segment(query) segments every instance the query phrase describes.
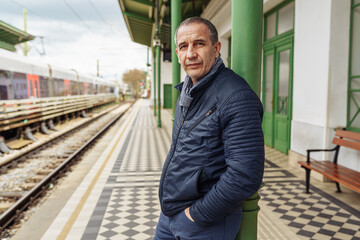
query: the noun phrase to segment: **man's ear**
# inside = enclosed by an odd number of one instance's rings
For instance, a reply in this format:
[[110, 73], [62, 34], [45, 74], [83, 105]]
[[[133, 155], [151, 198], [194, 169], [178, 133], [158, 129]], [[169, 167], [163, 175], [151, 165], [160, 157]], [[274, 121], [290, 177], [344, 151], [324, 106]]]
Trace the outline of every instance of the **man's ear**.
[[215, 51], [215, 53], [216, 59], [219, 55], [219, 53], [221, 49], [221, 42], [219, 41], [217, 42], [216, 42], [214, 47]]
[[180, 59], [179, 57], [177, 47], [176, 49], [176, 53], [178, 60], [179, 64], [181, 64]]

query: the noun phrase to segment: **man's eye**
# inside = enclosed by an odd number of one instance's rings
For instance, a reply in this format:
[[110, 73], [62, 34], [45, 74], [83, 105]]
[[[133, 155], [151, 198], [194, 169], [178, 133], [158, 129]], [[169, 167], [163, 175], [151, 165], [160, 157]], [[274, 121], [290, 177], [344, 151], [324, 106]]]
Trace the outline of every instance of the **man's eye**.
[[205, 44], [201, 42], [200, 42], [199, 42], [194, 45], [199, 46], [201, 46]]
[[187, 46], [183, 45], [178, 48], [181, 50], [187, 48], [185, 47]]

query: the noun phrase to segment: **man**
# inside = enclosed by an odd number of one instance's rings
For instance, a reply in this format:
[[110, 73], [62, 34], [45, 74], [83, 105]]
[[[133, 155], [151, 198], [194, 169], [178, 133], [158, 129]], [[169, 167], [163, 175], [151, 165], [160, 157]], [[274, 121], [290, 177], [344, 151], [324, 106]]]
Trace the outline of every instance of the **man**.
[[162, 210], [156, 231], [154, 240], [175, 239], [200, 239], [233, 240], [238, 232], [241, 221], [241, 203], [252, 195], [258, 190], [262, 180], [264, 168], [264, 145], [261, 124], [263, 111], [261, 102], [245, 81], [231, 70], [225, 67], [220, 56], [221, 43], [218, 41], [217, 30], [208, 20], [198, 17], [193, 17], [185, 20], [179, 25], [175, 35], [176, 51], [179, 62], [187, 74], [185, 81], [175, 87], [181, 92], [177, 103], [172, 136], [172, 143], [164, 165], [159, 188], [159, 196]]

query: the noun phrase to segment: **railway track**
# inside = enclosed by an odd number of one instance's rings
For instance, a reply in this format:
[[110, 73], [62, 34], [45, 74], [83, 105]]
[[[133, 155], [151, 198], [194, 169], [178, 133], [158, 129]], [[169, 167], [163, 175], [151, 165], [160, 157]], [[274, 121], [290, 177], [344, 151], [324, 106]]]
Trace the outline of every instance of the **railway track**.
[[131, 104], [126, 105], [128, 106], [123, 106], [77, 127], [71, 131], [57, 137], [46, 143], [7, 163], [1, 167], [0, 184], [0, 237], [4, 230], [17, 220], [21, 218], [23, 212], [48, 190], [62, 174], [66, 172], [79, 156], [84, 153], [93, 142], [98, 138], [124, 114]]

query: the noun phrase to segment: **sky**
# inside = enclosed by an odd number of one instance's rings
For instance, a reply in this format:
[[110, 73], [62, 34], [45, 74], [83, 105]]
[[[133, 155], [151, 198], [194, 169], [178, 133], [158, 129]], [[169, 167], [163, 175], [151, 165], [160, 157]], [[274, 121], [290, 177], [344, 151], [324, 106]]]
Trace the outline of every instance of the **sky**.
[[[29, 58], [42, 58], [44, 61], [53, 65], [69, 69], [75, 69], [80, 73], [96, 76], [97, 72], [97, 60], [99, 60], [99, 75], [105, 79], [115, 80], [121, 80], [123, 73], [130, 69], [137, 68], [142, 70], [146, 70], [147, 52], [147, 47], [136, 43], [132, 42], [123, 18], [120, 7], [117, 0], [1, 0], [0, 6], [0, 20], [5, 22], [19, 29], [24, 30], [24, 16], [23, 9], [27, 9], [27, 32], [37, 37], [29, 43]], [[22, 55], [22, 46], [18, 46], [18, 53]]]

